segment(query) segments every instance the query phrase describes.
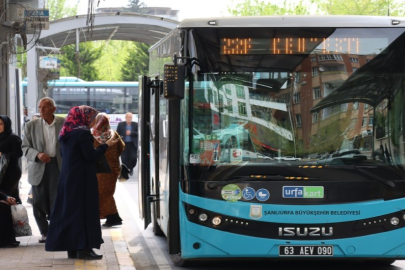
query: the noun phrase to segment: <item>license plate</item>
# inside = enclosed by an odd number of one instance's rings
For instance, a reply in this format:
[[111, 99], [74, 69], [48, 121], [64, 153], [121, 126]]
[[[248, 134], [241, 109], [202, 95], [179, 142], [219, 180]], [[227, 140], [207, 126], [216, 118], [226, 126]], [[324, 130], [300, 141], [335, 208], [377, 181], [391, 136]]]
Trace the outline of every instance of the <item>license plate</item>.
[[329, 245], [318, 245], [320, 246], [312, 245], [280, 245], [279, 248], [279, 256], [333, 256], [334, 250], [333, 246]]

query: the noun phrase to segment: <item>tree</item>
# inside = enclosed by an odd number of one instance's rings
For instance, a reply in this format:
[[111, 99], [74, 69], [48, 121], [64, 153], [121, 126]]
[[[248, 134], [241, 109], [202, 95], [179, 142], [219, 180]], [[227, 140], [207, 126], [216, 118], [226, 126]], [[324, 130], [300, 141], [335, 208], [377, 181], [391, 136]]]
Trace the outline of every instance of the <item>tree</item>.
[[134, 42], [128, 41], [112, 40], [107, 43], [104, 41], [98, 41], [96, 46], [103, 46], [103, 52], [100, 58], [96, 61], [95, 65], [99, 74], [100, 80], [111, 81], [120, 81], [122, 77], [122, 73], [121, 69], [125, 62], [129, 52], [135, 50], [136, 46]]
[[82, 79], [87, 81], [91, 81], [98, 80], [99, 78], [95, 63], [101, 56], [103, 47], [96, 47], [93, 42], [87, 42], [83, 43], [80, 43], [79, 48], [80, 52], [77, 55], [75, 45], [68, 45], [63, 47], [62, 64], [61, 76], [75, 76]]
[[244, 2], [236, 4], [235, 6], [228, 7], [228, 11], [233, 15], [238, 16], [280, 15], [368, 15], [385, 16], [389, 15], [394, 16], [403, 16], [405, 13], [405, 7], [401, 1], [401, 0], [345, 0], [301, 0], [297, 1], [291, 0], [285, 0], [280, 4], [265, 3], [264, 1], [254, 0], [245, 0]]
[[[47, 0], [46, 3], [46, 8], [48, 8], [50, 17], [49, 19], [50, 21], [59, 19], [61, 18], [73, 16], [77, 14], [78, 5], [78, 1], [75, 6], [69, 6], [68, 4], [68, 0]], [[73, 1], [69, 0], [70, 4]]]
[[328, 15], [370, 15], [381, 16], [394, 15], [396, 16], [404, 14], [404, 8], [400, 1], [396, 0], [358, 0], [354, 1], [330, 0], [315, 0], [319, 9], [320, 13]]
[[314, 0], [307, 0], [289, 1], [285, 0], [281, 6], [276, 4], [266, 3], [264, 1], [254, 0], [245, 0], [244, 2], [236, 4], [234, 7], [228, 7], [228, 10], [231, 15], [238, 16], [248, 16], [271, 15], [309, 15], [311, 5]]
[[148, 50], [150, 46], [144, 43], [140, 43], [136, 42], [136, 46], [134, 50], [129, 51], [129, 53], [125, 63], [122, 67], [121, 72], [122, 70], [122, 81], [138, 81], [138, 76], [143, 75], [148, 73], [148, 66], [149, 68], [148, 61], [149, 57]]
[[139, 13], [143, 13], [143, 8], [147, 7], [145, 3], [140, 1], [141, 0], [129, 0], [129, 4], [124, 10], [124, 11], [131, 12]]

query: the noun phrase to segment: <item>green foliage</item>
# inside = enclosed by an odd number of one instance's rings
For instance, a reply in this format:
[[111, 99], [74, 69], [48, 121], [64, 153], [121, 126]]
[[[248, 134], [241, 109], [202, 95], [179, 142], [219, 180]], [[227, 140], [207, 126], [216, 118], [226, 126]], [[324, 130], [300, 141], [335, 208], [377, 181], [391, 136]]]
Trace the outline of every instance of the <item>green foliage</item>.
[[290, 1], [285, 0], [282, 5], [267, 3], [263, 1], [255, 0], [245, 0], [244, 2], [236, 4], [234, 7], [228, 7], [228, 10], [231, 15], [238, 16], [248, 16], [271, 15], [309, 15], [309, 9], [313, 1], [306, 0]]
[[122, 76], [121, 68], [124, 64], [127, 57], [129, 51], [134, 50], [135, 46], [135, 42], [126, 41], [112, 40], [107, 43], [104, 41], [99, 41], [96, 43], [98, 47], [103, 47], [103, 53], [99, 59], [95, 62], [95, 66], [101, 80], [110, 81], [120, 81]]
[[387, 16], [403, 16], [405, 13], [405, 6], [401, 0], [317, 0], [285, 0], [280, 4], [265, 3], [264, 1], [254, 0], [246, 0], [243, 2], [227, 8], [230, 14], [236, 16], [248, 16], [271, 15], [364, 15]]
[[122, 65], [122, 81], [138, 81], [138, 76], [148, 74], [148, 61], [149, 57], [148, 50], [150, 46], [146, 44], [142, 43], [135, 42], [135, 48], [129, 52], [124, 65]]
[[96, 68], [94, 63], [101, 57], [103, 47], [97, 47], [94, 42], [88, 42], [84, 43], [80, 43], [79, 48], [80, 52], [77, 56], [76, 51], [75, 45], [68, 45], [63, 47], [63, 51], [64, 53], [61, 58], [62, 63], [61, 76], [75, 76], [84, 80], [89, 81], [99, 80], [99, 76]]
[[129, 5], [123, 10], [127, 12], [143, 13], [143, 8], [147, 6], [146, 5], [145, 3], [140, 1], [141, 0], [129, 0]]
[[327, 119], [323, 121], [319, 122], [317, 134], [313, 137], [311, 143], [312, 149], [316, 152], [320, 153], [333, 152], [340, 148], [344, 140], [344, 134], [351, 121], [352, 109], [348, 109], [347, 111], [338, 113], [332, 115]]
[[404, 14], [403, 4], [401, 5], [400, 1], [390, 0], [358, 0], [354, 1], [330, 0], [316, 0], [317, 4], [321, 13], [329, 15], [364, 15], [387, 16], [389, 12], [391, 16], [392, 15], [397, 15]]
[[[46, 8], [48, 8], [49, 9], [50, 17], [49, 19], [50, 21], [72, 16], [76, 15], [77, 13], [78, 6], [78, 2], [73, 6], [69, 6], [68, 4], [68, 0], [47, 0], [46, 3]], [[73, 0], [69, 0], [69, 3], [73, 2], [71, 1]]]

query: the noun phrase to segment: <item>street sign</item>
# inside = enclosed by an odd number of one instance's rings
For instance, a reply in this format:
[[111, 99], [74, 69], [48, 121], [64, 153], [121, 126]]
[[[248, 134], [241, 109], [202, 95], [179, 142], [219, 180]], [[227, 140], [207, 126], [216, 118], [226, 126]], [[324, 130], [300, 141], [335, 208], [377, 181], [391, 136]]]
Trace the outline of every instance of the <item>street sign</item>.
[[61, 60], [55, 57], [44, 56], [40, 56], [39, 67], [45, 69], [60, 69], [61, 67]]
[[24, 10], [24, 18], [26, 19], [26, 23], [27, 29], [32, 29], [34, 28], [44, 30], [49, 30], [49, 10], [43, 9], [33, 9], [29, 10], [28, 9]]

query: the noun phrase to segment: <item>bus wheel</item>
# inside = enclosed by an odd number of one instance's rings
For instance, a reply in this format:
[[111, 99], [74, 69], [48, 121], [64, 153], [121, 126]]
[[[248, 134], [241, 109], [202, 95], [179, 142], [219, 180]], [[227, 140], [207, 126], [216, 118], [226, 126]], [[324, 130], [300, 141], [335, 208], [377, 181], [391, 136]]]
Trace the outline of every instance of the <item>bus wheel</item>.
[[156, 202], [153, 202], [152, 205], [153, 221], [153, 231], [154, 235], [159, 236], [163, 236], [164, 234], [162, 230], [157, 221], [157, 215], [156, 206]]
[[175, 266], [180, 266], [178, 267], [186, 266], [187, 260], [184, 259], [181, 255], [182, 254], [171, 254], [170, 256], [172, 261]]

